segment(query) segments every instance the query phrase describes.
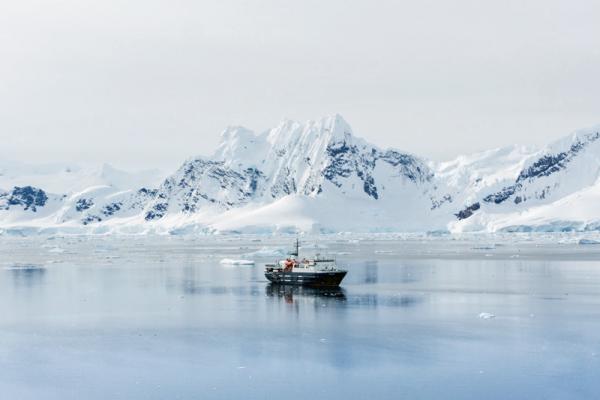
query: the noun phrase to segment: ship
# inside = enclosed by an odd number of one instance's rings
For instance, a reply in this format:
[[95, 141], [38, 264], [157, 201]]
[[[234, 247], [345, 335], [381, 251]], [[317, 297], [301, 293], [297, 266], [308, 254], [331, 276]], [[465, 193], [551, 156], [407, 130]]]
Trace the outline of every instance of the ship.
[[336, 260], [332, 258], [324, 257], [318, 255], [314, 258], [304, 258], [300, 259], [299, 254], [300, 245], [297, 238], [295, 245], [295, 250], [290, 252], [287, 258], [265, 265], [265, 277], [274, 284], [287, 285], [294, 285], [312, 287], [338, 287], [348, 272], [337, 267]]

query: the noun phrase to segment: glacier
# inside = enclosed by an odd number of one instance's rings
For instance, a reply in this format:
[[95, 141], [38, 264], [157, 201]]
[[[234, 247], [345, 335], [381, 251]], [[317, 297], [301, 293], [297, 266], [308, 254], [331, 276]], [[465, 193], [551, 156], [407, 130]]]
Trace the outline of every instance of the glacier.
[[458, 157], [451, 161], [437, 162], [395, 149], [382, 149], [355, 135], [350, 126], [339, 114], [312, 121], [302, 122], [283, 120], [275, 127], [262, 133], [256, 133], [243, 127], [229, 127], [222, 132], [220, 143], [212, 156], [190, 158], [171, 174], [163, 177], [157, 170], [131, 174], [106, 165], [96, 168], [57, 165], [33, 166], [22, 163], [0, 163], [0, 234], [26, 235], [47, 233], [100, 234], [204, 234], [339, 233], [343, 232], [380, 233], [398, 232], [417, 233], [537, 232], [600, 231], [600, 127], [580, 130], [542, 148], [511, 146]]

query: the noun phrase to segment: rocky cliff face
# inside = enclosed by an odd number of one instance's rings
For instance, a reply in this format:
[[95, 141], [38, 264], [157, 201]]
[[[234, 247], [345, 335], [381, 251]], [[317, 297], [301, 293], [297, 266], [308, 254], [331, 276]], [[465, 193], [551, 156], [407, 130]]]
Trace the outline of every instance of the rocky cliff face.
[[[543, 151], [530, 161], [527, 166], [520, 171], [514, 182], [497, 192], [487, 195], [483, 200], [488, 203], [501, 204], [511, 199], [516, 205], [529, 200], [544, 200], [552, 195], [555, 190], [560, 188], [562, 181], [566, 181], [570, 178], [577, 180], [579, 184], [588, 185], [593, 183], [597, 176], [597, 161], [585, 162], [591, 152], [594, 159], [600, 148], [596, 142], [600, 137], [599, 131], [591, 133], [573, 136], [571, 143], [559, 143]], [[579, 175], [582, 170], [592, 169], [592, 180], [586, 179], [590, 174]]]
[[[42, 188], [26, 185], [0, 189], [0, 226], [48, 224], [91, 227], [106, 226], [164, 226], [192, 224], [214, 227], [223, 221], [244, 220], [238, 224], [276, 226], [283, 218], [294, 227], [297, 215], [310, 226], [317, 226], [326, 231], [345, 229], [370, 231], [391, 230], [489, 230], [492, 221], [553, 204], [581, 191], [595, 188], [600, 172], [600, 133], [595, 129], [579, 132], [539, 150], [510, 147], [458, 158], [445, 163], [429, 162], [413, 155], [392, 149], [381, 149], [355, 136], [350, 127], [339, 115], [304, 123], [286, 120], [271, 130], [258, 134], [241, 127], [228, 128], [223, 132], [220, 145], [211, 157], [186, 160], [180, 168], [155, 187], [127, 187], [127, 174], [104, 166], [99, 177], [85, 178], [100, 183], [78, 191], [50, 194]], [[118, 177], [118, 183], [111, 183], [110, 177]], [[589, 215], [590, 220], [600, 216]]]
[[[206, 207], [214, 207], [224, 210], [245, 205], [251, 202], [267, 203], [289, 195], [320, 196], [325, 190], [342, 192], [347, 196], [363, 197], [377, 200], [385, 190], [382, 185], [389, 176], [378, 179], [379, 175], [392, 173], [401, 181], [417, 185], [431, 181], [433, 174], [423, 161], [411, 155], [392, 150], [383, 151], [353, 136], [350, 127], [339, 115], [303, 124], [286, 120], [270, 131], [257, 135], [243, 128], [230, 128], [222, 135], [223, 140], [212, 159], [198, 158], [186, 161], [180, 169], [166, 180], [158, 190], [157, 197], [146, 214], [147, 221], [161, 218], [169, 213], [194, 213]], [[382, 166], [388, 167], [389, 171], [382, 170]]]
[[514, 170], [492, 184], [482, 188], [475, 197], [469, 200], [473, 203], [460, 211], [459, 219], [466, 219], [475, 213], [474, 206], [482, 212], [495, 213], [516, 212], [552, 203], [579, 191], [595, 185], [600, 173], [600, 132], [593, 130], [572, 135], [556, 142], [539, 151], [534, 152], [520, 160], [518, 170]]

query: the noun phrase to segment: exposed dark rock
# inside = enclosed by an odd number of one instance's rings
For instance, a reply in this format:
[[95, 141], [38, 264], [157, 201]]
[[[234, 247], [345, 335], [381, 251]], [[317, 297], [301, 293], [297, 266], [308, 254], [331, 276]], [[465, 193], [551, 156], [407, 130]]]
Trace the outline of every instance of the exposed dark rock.
[[8, 198], [7, 205], [19, 205], [23, 206], [24, 210], [29, 210], [36, 212], [38, 207], [42, 207], [47, 203], [48, 198], [45, 192], [41, 189], [30, 186], [26, 186], [22, 187], [14, 187]]
[[480, 209], [480, 203], [476, 202], [455, 214], [456, 217], [460, 220], [462, 220], [468, 218], [473, 215], [474, 212]]
[[148, 221], [154, 220], [162, 218], [165, 214], [168, 208], [168, 204], [166, 203], [158, 203], [153, 206], [153, 208], [146, 213], [145, 220]]
[[414, 156], [407, 154], [400, 153], [394, 150], [389, 150], [384, 153], [379, 155], [379, 158], [391, 165], [399, 168], [400, 173], [415, 183], [429, 181], [433, 178], [433, 174], [426, 165]]
[[521, 171], [517, 179], [517, 182], [528, 180], [550, 175], [565, 168], [567, 163], [573, 160], [576, 155], [577, 155], [590, 144], [600, 139], [600, 132], [596, 132], [595, 134], [589, 135], [583, 140], [579, 140], [570, 146], [570, 148], [565, 152], [561, 152], [557, 154], [549, 154], [543, 156], [527, 168]]
[[341, 178], [347, 178], [354, 174], [360, 178], [363, 182], [363, 189], [366, 194], [376, 199], [379, 199], [378, 188], [373, 176], [373, 172], [379, 160], [385, 162], [398, 169], [398, 173], [413, 182], [418, 183], [431, 180], [433, 175], [425, 165], [419, 159], [407, 154], [403, 154], [393, 150], [389, 150], [385, 152], [380, 152], [373, 148], [366, 152], [361, 152], [356, 145], [350, 145], [345, 141], [330, 144], [327, 148], [327, 153], [329, 157], [329, 162], [323, 172], [324, 178], [328, 180], [338, 187], [342, 186]]
[[158, 189], [154, 189], [142, 188], [138, 190], [138, 194], [150, 197], [156, 197], [157, 193], [158, 193]]
[[94, 222], [98, 222], [102, 221], [102, 218], [98, 216], [94, 215], [89, 215], [82, 219], [82, 223], [83, 225], [87, 225]]
[[521, 188], [521, 184], [517, 184], [511, 186], [505, 187], [498, 192], [489, 195], [483, 198], [484, 201], [490, 203], [492, 202], [496, 204], [500, 204], [506, 200], [514, 194], [517, 190]]
[[76, 211], [81, 212], [90, 208], [94, 205], [93, 199], [91, 199], [81, 198], [77, 200], [76, 205]]
[[364, 181], [363, 188], [364, 192], [375, 199], [378, 199], [379, 197], [375, 183], [373, 177], [369, 176], [367, 177], [366, 177]]
[[114, 202], [116, 203], [111, 203], [103, 207], [102, 211], [101, 211], [104, 216], [108, 217], [114, 215], [117, 211], [121, 210], [121, 208], [123, 204], [120, 202]]
[[259, 170], [255, 168], [247, 168], [246, 170], [246, 174], [248, 181], [248, 189], [249, 195], [256, 193], [258, 188], [260, 178], [264, 178], [264, 174]]
[[[209, 161], [199, 158], [187, 162], [180, 170], [180, 176], [176, 183], [172, 178], [165, 181], [159, 191], [158, 198], [168, 200], [174, 191], [181, 191], [181, 209], [186, 212], [197, 212], [198, 204], [203, 199], [210, 203], [220, 205], [227, 208], [237, 204], [242, 204], [252, 197], [258, 195], [261, 190], [261, 183], [265, 178], [263, 173], [256, 168], [247, 168], [241, 172], [228, 167], [221, 161]], [[227, 195], [223, 198], [215, 198], [209, 194], [215, 182]]]
[[[519, 174], [513, 185], [508, 186], [497, 192], [484, 197], [485, 202], [500, 204], [522, 189], [526, 182], [532, 182], [537, 179], [549, 176], [564, 169], [568, 163], [572, 161], [579, 153], [592, 143], [600, 139], [600, 131], [594, 134], [588, 135], [582, 140], [581, 139], [571, 145], [569, 150], [555, 154], [545, 154], [528, 167], [522, 170]], [[540, 193], [536, 198], [545, 199], [550, 189], [548, 188]], [[516, 204], [522, 202], [515, 199]]]
[[448, 194], [446, 194], [439, 200], [432, 198], [431, 199], [432, 204], [431, 209], [432, 210], [436, 209], [440, 207], [445, 203], [451, 203], [453, 200], [452, 196]]
[[354, 157], [358, 152], [356, 146], [348, 146], [346, 142], [330, 144], [327, 148], [327, 153], [330, 159], [329, 163], [323, 172], [323, 176], [340, 188], [341, 184], [337, 179], [338, 177], [347, 178], [356, 170], [356, 163]]

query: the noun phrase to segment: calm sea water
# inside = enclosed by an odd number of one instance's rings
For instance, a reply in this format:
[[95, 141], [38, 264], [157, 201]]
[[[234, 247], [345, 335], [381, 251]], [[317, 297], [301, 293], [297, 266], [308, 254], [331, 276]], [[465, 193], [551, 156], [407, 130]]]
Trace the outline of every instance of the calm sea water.
[[[324, 291], [270, 286], [263, 276], [263, 264], [271, 259], [258, 257], [256, 266], [230, 266], [218, 263], [223, 258], [249, 258], [253, 252], [264, 247], [263, 253], [289, 245], [291, 238], [229, 238], [131, 237], [109, 238], [0, 238], [0, 399], [315, 399], [596, 399], [600, 397], [600, 247], [530, 240], [511, 243], [495, 238], [479, 240], [365, 238], [353, 239], [330, 237], [310, 239], [328, 248], [317, 251], [334, 255], [350, 271], [340, 290]], [[481, 313], [494, 314], [494, 318], [480, 318]]]

